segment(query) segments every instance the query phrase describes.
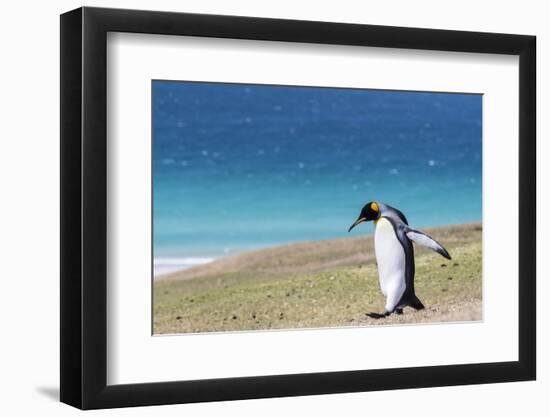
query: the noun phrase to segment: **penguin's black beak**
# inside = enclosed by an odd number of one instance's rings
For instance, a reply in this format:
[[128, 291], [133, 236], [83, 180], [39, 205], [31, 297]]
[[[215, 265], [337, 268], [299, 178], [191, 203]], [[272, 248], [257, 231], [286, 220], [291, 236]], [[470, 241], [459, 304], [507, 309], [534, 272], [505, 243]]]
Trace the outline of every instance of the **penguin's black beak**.
[[348, 230], [349, 233], [354, 227], [363, 222], [367, 220], [367, 218], [365, 217], [359, 217], [350, 227]]

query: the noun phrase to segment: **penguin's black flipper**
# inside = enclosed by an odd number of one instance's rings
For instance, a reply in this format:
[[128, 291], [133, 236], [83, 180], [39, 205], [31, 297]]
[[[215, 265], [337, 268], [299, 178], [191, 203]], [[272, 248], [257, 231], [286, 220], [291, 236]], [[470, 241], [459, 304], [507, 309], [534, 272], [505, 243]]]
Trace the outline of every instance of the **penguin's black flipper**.
[[435, 251], [444, 257], [450, 260], [452, 258], [448, 252], [443, 246], [428, 235], [420, 231], [413, 229], [409, 227], [405, 227], [405, 232], [408, 238], [412, 241], [418, 244], [429, 248]]
[[425, 308], [425, 307], [415, 294], [413, 296], [409, 302], [408, 305], [416, 310], [421, 310]]

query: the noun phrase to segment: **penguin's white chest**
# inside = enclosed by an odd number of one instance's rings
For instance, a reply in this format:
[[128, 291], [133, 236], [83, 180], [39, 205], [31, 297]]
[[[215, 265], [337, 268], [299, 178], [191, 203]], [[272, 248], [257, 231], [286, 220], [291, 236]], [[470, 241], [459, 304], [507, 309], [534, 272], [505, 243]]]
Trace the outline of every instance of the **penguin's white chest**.
[[380, 287], [383, 294], [387, 297], [393, 295], [397, 297], [405, 291], [405, 279], [406, 263], [405, 252], [397, 237], [392, 224], [386, 218], [382, 217], [376, 223], [374, 240], [375, 246], [375, 252], [379, 276]]

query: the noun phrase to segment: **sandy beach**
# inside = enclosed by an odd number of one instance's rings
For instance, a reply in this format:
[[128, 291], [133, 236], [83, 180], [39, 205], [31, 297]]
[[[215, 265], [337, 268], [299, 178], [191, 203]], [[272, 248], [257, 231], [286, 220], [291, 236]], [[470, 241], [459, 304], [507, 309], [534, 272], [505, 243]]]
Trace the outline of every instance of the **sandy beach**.
[[426, 306], [425, 310], [417, 312], [407, 307], [401, 316], [394, 315], [384, 320], [372, 320], [364, 313], [383, 310], [384, 299], [379, 290], [372, 235], [350, 238], [296, 243], [234, 255], [168, 275], [154, 282], [154, 334], [279, 329], [457, 321], [482, 320], [482, 229], [480, 224], [465, 224], [424, 230], [448, 248], [453, 259], [449, 261], [426, 249], [416, 247], [416, 293]]

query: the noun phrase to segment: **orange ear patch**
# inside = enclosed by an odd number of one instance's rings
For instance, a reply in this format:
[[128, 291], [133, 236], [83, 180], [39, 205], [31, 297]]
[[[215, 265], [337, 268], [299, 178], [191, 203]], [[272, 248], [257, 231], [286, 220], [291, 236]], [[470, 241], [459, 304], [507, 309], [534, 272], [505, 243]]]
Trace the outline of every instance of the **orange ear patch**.
[[379, 208], [376, 202], [372, 202], [371, 205], [371, 209], [377, 212], [379, 211]]

